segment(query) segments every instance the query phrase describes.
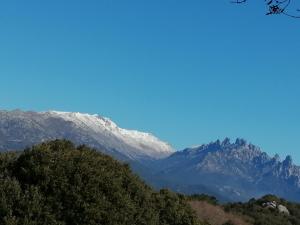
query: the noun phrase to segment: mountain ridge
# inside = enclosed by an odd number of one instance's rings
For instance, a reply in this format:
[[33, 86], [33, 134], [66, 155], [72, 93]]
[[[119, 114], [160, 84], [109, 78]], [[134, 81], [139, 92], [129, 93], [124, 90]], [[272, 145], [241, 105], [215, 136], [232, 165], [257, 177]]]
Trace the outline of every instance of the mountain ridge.
[[288, 156], [282, 161], [278, 155], [272, 157], [253, 144], [249, 143], [244, 139], [238, 138], [232, 144], [229, 138], [178, 151], [174, 151], [172, 147], [149, 133], [127, 130], [119, 127], [110, 119], [94, 114], [94, 115], [79, 113], [51, 111], [43, 112], [22, 111], [18, 110], [12, 111], [2, 111], [0, 113], [0, 150], [20, 150], [42, 142], [57, 139], [67, 139], [78, 145], [84, 144], [96, 149], [101, 149], [102, 152], [122, 161], [129, 163], [135, 171], [154, 187], [161, 188], [169, 188], [175, 191], [188, 194], [203, 193], [214, 195], [223, 201], [246, 201], [253, 197], [260, 197], [266, 194], [275, 194], [286, 199], [300, 202], [300, 167], [293, 164], [292, 156]]
[[300, 201], [300, 167], [293, 164], [291, 156], [287, 156], [285, 160], [280, 160], [278, 155], [271, 157], [256, 146], [252, 144], [248, 144], [246, 140], [238, 138], [233, 144], [229, 139], [225, 138], [222, 142], [218, 140], [209, 144], [194, 148], [188, 148], [180, 152], [177, 152], [166, 158], [161, 160], [158, 164], [160, 171], [156, 171], [156, 173], [177, 184], [178, 190], [192, 194], [197, 192], [197, 185], [203, 185], [213, 191], [221, 194], [234, 201], [244, 201], [254, 197], [260, 197], [266, 194], [272, 193], [288, 199]]
[[15, 150], [22, 149], [44, 141], [56, 139], [67, 139], [73, 141], [77, 144], [85, 144], [98, 149], [104, 149], [109, 153], [113, 153], [119, 158], [125, 158], [131, 160], [156, 159], [170, 155], [174, 151], [172, 147], [151, 134], [132, 130], [126, 130], [117, 126], [112, 120], [98, 115], [93, 115], [80, 113], [52, 111], [38, 112], [16, 110], [12, 111], [2, 111], [0, 113], [0, 134], [2, 141], [0, 139], [0, 150]]

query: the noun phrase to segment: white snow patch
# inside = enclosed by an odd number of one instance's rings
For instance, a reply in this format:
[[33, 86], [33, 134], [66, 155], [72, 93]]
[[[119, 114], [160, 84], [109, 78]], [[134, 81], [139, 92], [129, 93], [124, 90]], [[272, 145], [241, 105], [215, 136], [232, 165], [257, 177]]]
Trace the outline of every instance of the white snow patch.
[[111, 140], [111, 147], [116, 149], [125, 151], [127, 155], [132, 157], [144, 155], [154, 158], [162, 158], [168, 156], [174, 152], [173, 148], [167, 143], [160, 140], [156, 137], [150, 133], [146, 133], [134, 130], [128, 130], [118, 127], [118, 125], [108, 118], [99, 116], [97, 113], [93, 115], [84, 113], [74, 112], [69, 112], [51, 111], [47, 112], [43, 112], [42, 114], [46, 114], [54, 117], [58, 117], [64, 119], [65, 121], [69, 121], [73, 122], [77, 126], [88, 131], [92, 131], [96, 139], [98, 133], [99, 137], [104, 135], [107, 137], [115, 140], [119, 140], [122, 144], [121, 145], [122, 149], [117, 149], [120, 148], [120, 143], [116, 143], [114, 144]]

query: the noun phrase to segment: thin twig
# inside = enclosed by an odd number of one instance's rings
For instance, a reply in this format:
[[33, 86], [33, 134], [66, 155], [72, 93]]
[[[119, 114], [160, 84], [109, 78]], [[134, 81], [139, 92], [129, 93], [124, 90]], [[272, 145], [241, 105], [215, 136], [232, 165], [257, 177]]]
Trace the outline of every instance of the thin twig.
[[[288, 12], [290, 11], [289, 9], [293, 0], [264, 0], [266, 5], [268, 9], [266, 15], [271, 15], [280, 14], [294, 18], [300, 18], [300, 9], [296, 9], [296, 13], [297, 11], [299, 15]], [[235, 1], [231, 1], [231, 3], [238, 4], [243, 4], [247, 2], [249, 0], [233, 0]]]

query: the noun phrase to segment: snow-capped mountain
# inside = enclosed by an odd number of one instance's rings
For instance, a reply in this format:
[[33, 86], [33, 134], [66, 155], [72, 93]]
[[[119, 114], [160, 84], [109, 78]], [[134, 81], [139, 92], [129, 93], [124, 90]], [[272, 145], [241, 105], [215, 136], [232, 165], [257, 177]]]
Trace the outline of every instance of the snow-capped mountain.
[[176, 191], [190, 194], [195, 193], [205, 193], [213, 195], [222, 200], [231, 201], [241, 201], [267, 194], [275, 194], [290, 200], [300, 202], [300, 168], [292, 163], [291, 157], [287, 156], [285, 160], [281, 161], [278, 155], [271, 157], [252, 144], [248, 144], [244, 139], [238, 139], [233, 143], [227, 138], [223, 141], [217, 141], [212, 143], [175, 152], [171, 146], [148, 133], [122, 129], [109, 119], [102, 116], [79, 113], [50, 111], [46, 112], [27, 112], [16, 110], [14, 111], [0, 111], [0, 151], [15, 150], [22, 150], [35, 144], [54, 139], [67, 139], [77, 144], [86, 144], [114, 157], [129, 162], [136, 173], [140, 174], [144, 179], [154, 186], [161, 188], [166, 187]]
[[278, 155], [271, 157], [264, 152], [262, 152], [260, 148], [248, 143], [242, 139], [238, 139], [232, 144], [227, 137], [223, 142], [219, 141], [193, 148], [189, 148], [182, 151], [177, 152], [166, 158], [161, 160], [157, 163], [156, 168], [160, 168], [153, 177], [160, 177], [160, 183], [150, 181], [157, 186], [168, 186], [179, 192], [190, 193], [201, 193], [203, 192], [217, 196], [221, 199], [226, 201], [242, 201], [247, 200], [253, 197], [259, 197], [266, 194], [274, 194], [293, 201], [300, 201], [300, 167], [293, 164], [290, 156], [287, 156], [285, 160], [281, 161]]
[[0, 111], [0, 150], [18, 150], [44, 141], [56, 139], [67, 139], [72, 141], [77, 144], [85, 144], [103, 151], [118, 158], [123, 159], [134, 160], [157, 159], [166, 157], [173, 153], [172, 147], [168, 144], [162, 141], [150, 134], [132, 130], [123, 129], [117, 126], [114, 122], [107, 118], [97, 115], [93, 115], [80, 113], [52, 111], [44, 112], [26, 112], [18, 110], [12, 111]]

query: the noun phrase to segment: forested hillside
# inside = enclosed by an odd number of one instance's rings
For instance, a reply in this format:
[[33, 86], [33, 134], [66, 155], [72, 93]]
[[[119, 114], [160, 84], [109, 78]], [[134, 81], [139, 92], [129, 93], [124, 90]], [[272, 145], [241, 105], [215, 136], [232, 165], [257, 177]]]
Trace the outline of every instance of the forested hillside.
[[216, 198], [205, 195], [186, 196], [166, 190], [155, 191], [141, 180], [138, 176], [132, 173], [129, 166], [97, 151], [84, 146], [75, 147], [70, 141], [57, 140], [37, 145], [18, 153], [10, 152], [0, 154], [0, 224], [7, 225], [148, 225], [291, 225], [300, 225], [300, 205], [269, 195], [257, 200], [253, 199], [246, 203], [231, 203], [223, 205], [219, 204]]
[[1, 153], [0, 158], [0, 224], [7, 225], [126, 225], [193, 225], [199, 224], [191, 208], [186, 202], [184, 197], [165, 190], [155, 192], [132, 173], [128, 165], [124, 165], [109, 157], [84, 146], [76, 147], [69, 141], [53, 141], [35, 146], [20, 153]]

